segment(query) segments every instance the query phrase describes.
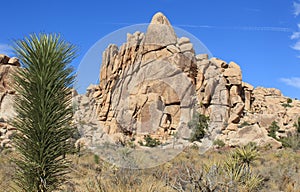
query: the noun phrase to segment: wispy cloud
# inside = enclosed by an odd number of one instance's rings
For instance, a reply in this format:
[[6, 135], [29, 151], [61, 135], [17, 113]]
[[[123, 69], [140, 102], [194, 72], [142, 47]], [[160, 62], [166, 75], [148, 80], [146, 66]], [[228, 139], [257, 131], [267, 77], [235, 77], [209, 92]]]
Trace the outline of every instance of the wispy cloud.
[[[294, 31], [290, 28], [284, 27], [279, 27], [273, 26], [275, 27], [269, 26], [225, 26], [207, 25], [203, 25], [185, 24], [174, 24], [172, 25], [176, 27], [197, 28], [215, 29], [230, 30], [237, 30], [256, 31], [262, 31], [281, 32], [292, 32]], [[144, 25], [148, 26], [150, 24], [148, 23], [137, 24], [133, 23], [115, 22], [108, 22], [106, 23], [100, 23], [98, 24], [109, 25]], [[259, 10], [253, 9], [252, 11], [261, 11]]]
[[292, 86], [300, 89], [300, 77], [293, 77], [291, 78], [281, 78], [280, 81], [290, 86]]
[[0, 54], [7, 54], [5, 55], [12, 56], [13, 55], [13, 51], [11, 47], [12, 46], [10, 46], [7, 44], [0, 43]]
[[252, 8], [244, 8], [244, 10], [252, 12], [261, 12], [261, 10], [260, 9]]
[[300, 13], [300, 3], [298, 2], [293, 2], [293, 6], [294, 8], [293, 12], [295, 16], [298, 16]]
[[290, 37], [291, 40], [296, 40], [296, 43], [292, 46], [291, 47], [295, 50], [300, 51], [300, 24], [296, 25], [298, 26], [298, 30], [292, 33], [292, 35]]
[[283, 27], [277, 27], [259, 26], [222, 26], [204, 25], [190, 25], [182, 24], [178, 24], [174, 26], [182, 27], [197, 28], [210, 28], [219, 29], [234, 30], [238, 30], [255, 31], [265, 31], [282, 32], [292, 32], [292, 29]]
[[271, 27], [265, 26], [267, 27], [259, 26], [246, 26], [244, 27], [235, 27], [238, 29], [245, 30], [260, 31], [266, 31], [281, 32], [290, 32], [293, 31], [289, 28], [281, 27]]
[[206, 25], [199, 25], [185, 24], [175, 24], [175, 26], [180, 27], [196, 28], [218, 28], [216, 26]]

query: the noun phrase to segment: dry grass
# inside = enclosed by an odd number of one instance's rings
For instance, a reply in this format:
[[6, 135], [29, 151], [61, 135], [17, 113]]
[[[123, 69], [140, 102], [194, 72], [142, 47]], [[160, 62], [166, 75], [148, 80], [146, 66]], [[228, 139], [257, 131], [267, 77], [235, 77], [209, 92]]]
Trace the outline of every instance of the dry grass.
[[[229, 158], [229, 153], [236, 149], [221, 149], [209, 151], [204, 154], [199, 154], [197, 149], [189, 148], [172, 160], [159, 166], [153, 168], [140, 170], [119, 168], [112, 165], [100, 159], [90, 152], [84, 152], [79, 156], [76, 154], [67, 156], [72, 160], [71, 172], [67, 183], [63, 185], [61, 191], [68, 192], [157, 192], [188, 191], [228, 191], [278, 191], [295, 192], [300, 191], [300, 175], [299, 171], [300, 161], [300, 152], [287, 149], [275, 150], [259, 149], [260, 156], [251, 166], [251, 172], [253, 177], [249, 179], [249, 183], [238, 183], [234, 186], [230, 186], [228, 178], [223, 168], [225, 160]], [[9, 191], [8, 185], [12, 185], [12, 177], [15, 170], [8, 157], [15, 157], [14, 152], [0, 153], [0, 192]], [[256, 181], [255, 175], [264, 180], [259, 189], [250, 187]]]

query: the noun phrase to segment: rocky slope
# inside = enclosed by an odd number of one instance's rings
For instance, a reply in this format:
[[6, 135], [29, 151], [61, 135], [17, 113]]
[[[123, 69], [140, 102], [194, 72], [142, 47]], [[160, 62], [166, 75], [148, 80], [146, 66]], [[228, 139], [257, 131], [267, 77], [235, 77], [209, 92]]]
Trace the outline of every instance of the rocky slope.
[[188, 125], [196, 111], [210, 117], [209, 132], [208, 140], [220, 139], [233, 146], [253, 141], [261, 145], [270, 144], [275, 147], [279, 147], [280, 143], [268, 136], [268, 127], [275, 120], [281, 128], [278, 134], [282, 136], [294, 130], [293, 124], [298, 117], [300, 110], [300, 101], [292, 100], [291, 104], [287, 104], [287, 97], [283, 96], [279, 90], [259, 87], [255, 88], [249, 84], [242, 81], [242, 72], [240, 66], [234, 62], [229, 63], [217, 58], [210, 58], [204, 54], [197, 55], [193, 49], [193, 45], [187, 37], [177, 37], [168, 19], [161, 13], [157, 13], [152, 19], [146, 33], [137, 32], [133, 34], [128, 34], [126, 43], [121, 46], [111, 45], [104, 51], [100, 76], [100, 83], [89, 90], [89, 98], [94, 101], [94, 109], [97, 113], [104, 134], [113, 136], [121, 134], [125, 140], [133, 137], [140, 138], [148, 134], [162, 141], [172, 138], [175, 133], [184, 139], [188, 139], [192, 130]]

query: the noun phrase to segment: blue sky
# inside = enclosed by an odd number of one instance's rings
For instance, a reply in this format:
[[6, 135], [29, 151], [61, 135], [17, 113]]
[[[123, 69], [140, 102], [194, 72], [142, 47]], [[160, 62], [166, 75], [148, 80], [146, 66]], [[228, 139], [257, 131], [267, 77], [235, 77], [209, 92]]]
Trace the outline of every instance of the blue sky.
[[[87, 51], [101, 38], [121, 28], [136, 24], [147, 23], [156, 12], [161, 11], [167, 16], [173, 25], [189, 32], [202, 41], [214, 56], [229, 62], [234, 61], [242, 67], [244, 81], [256, 86], [273, 87], [280, 89], [284, 95], [294, 98], [300, 98], [300, 1], [278, 0], [191, 0], [126, 0], [112, 1], [88, 0], [84, 1], [56, 0], [49, 1], [41, 0], [31, 0], [25, 1], [21, 0], [1, 1], [2, 25], [0, 35], [0, 52], [12, 55], [9, 46], [14, 39], [19, 39], [33, 32], [60, 32], [65, 39], [79, 47], [78, 58], [73, 62], [73, 66], [78, 66]], [[80, 66], [88, 69], [88, 65]]]

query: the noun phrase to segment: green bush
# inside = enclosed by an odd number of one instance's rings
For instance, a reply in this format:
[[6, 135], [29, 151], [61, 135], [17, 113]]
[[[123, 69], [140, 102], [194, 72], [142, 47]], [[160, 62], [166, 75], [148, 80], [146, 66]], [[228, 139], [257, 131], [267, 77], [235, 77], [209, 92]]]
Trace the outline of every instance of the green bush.
[[283, 103], [282, 106], [286, 108], [289, 107], [293, 107], [288, 103]]
[[288, 135], [287, 137], [283, 138], [280, 139], [280, 142], [282, 142], [282, 145], [287, 148], [293, 148], [291, 149], [296, 150], [300, 149], [300, 117], [298, 117], [297, 122], [294, 123], [294, 127], [296, 128], [296, 133]]
[[208, 126], [209, 118], [202, 114], [196, 113], [193, 118], [191, 122], [188, 123], [189, 129], [190, 127], [193, 131], [191, 135], [190, 140], [191, 142], [196, 141], [200, 141], [205, 135], [208, 128]]
[[238, 128], [243, 128], [243, 127], [251, 125], [251, 124], [246, 121], [245, 121], [239, 125]]
[[249, 143], [244, 146], [247, 147], [248, 147], [254, 150], [258, 149], [257, 148], [257, 143], [255, 142], [249, 142]]
[[292, 103], [292, 99], [290, 98], [288, 98], [286, 102], [287, 103], [283, 103], [282, 106], [286, 108], [288, 107], [292, 107], [292, 105], [289, 105]]
[[136, 148], [136, 146], [134, 142], [134, 140], [131, 140], [126, 142], [126, 146], [130, 148], [134, 148], [132, 149]]
[[161, 143], [157, 138], [153, 138], [149, 135], [145, 135], [144, 140], [145, 140], [145, 144], [144, 145], [143, 141], [139, 141], [138, 143], [142, 146], [153, 147], [155, 147], [161, 144]]
[[288, 148], [292, 148], [290, 149], [296, 150], [300, 149], [300, 118], [299, 116], [297, 123], [296, 121], [294, 125], [296, 128], [296, 133], [291, 133], [286, 137], [281, 138], [277, 138], [276, 133], [280, 128], [274, 120], [271, 125], [269, 127], [269, 133], [268, 135], [280, 142], [281, 142], [283, 147]]
[[95, 164], [99, 164], [100, 160], [99, 156], [95, 154], [94, 155], [94, 162]]
[[273, 121], [271, 125], [269, 127], [269, 132], [268, 136], [273, 137], [271, 138], [277, 139], [276, 134], [276, 133], [280, 128], [277, 124], [277, 122]]
[[299, 150], [300, 148], [300, 134], [298, 133], [293, 133], [295, 134], [290, 134], [286, 137], [278, 139], [282, 144], [282, 146], [286, 148], [290, 148], [294, 150]]
[[218, 139], [214, 141], [213, 144], [214, 145], [218, 146], [216, 147], [221, 147], [221, 148], [225, 146], [225, 145], [224, 141], [223, 141], [219, 139]]
[[294, 127], [296, 128], [297, 134], [300, 134], [300, 118], [299, 116], [297, 122], [294, 123]]

